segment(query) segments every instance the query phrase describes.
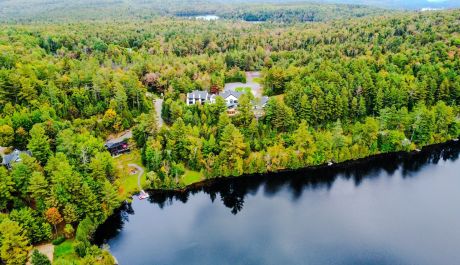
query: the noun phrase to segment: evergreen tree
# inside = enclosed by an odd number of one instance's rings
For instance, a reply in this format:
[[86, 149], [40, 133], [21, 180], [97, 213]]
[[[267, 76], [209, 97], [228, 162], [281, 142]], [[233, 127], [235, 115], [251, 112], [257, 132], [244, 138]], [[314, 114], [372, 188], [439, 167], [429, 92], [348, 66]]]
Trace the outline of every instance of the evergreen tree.
[[228, 124], [225, 128], [222, 134], [220, 142], [220, 152], [219, 157], [221, 162], [225, 164], [222, 169], [224, 175], [238, 175], [243, 173], [243, 157], [245, 153], [246, 146], [242, 133], [232, 124]]
[[14, 191], [14, 182], [13, 182], [11, 177], [8, 172], [4, 167], [0, 167], [0, 211], [3, 211], [2, 212], [7, 209], [8, 202], [12, 200], [13, 198], [12, 194]]
[[37, 250], [35, 249], [32, 254], [31, 260], [31, 264], [34, 265], [51, 265], [51, 263], [48, 258], [48, 257], [41, 253]]
[[52, 153], [51, 152], [49, 140], [48, 136], [45, 133], [45, 131], [42, 125], [38, 124], [37, 124], [32, 127], [32, 128], [30, 132], [30, 137], [31, 137], [27, 146], [27, 147], [32, 153], [35, 158], [43, 165], [45, 164]]

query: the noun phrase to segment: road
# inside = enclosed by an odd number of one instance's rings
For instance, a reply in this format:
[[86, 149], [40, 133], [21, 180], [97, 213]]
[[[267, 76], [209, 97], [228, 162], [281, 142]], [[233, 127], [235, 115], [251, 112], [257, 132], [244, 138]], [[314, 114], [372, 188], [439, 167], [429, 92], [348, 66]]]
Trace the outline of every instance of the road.
[[224, 91], [235, 91], [236, 88], [246, 87], [250, 87], [252, 92], [256, 99], [262, 97], [262, 85], [254, 81], [254, 78], [256, 78], [260, 77], [260, 72], [246, 72], [246, 78], [247, 82], [245, 83], [238, 82], [232, 83], [226, 83], [224, 89]]
[[144, 173], [144, 169], [138, 165], [136, 164], [128, 164], [129, 167], [137, 168], [136, 169], [138, 172], [138, 186], [139, 190], [142, 190], [141, 183], [141, 177], [142, 177]]
[[153, 101], [156, 113], [158, 125], [158, 128], [161, 128], [163, 126], [164, 122], [161, 116], [162, 105], [163, 103], [163, 99], [159, 98]]

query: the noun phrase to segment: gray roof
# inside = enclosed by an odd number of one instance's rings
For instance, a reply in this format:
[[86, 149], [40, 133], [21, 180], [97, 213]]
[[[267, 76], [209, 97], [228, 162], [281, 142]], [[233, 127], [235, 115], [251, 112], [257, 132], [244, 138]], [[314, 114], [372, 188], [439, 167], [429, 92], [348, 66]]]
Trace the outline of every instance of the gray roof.
[[261, 106], [265, 106], [268, 101], [269, 101], [269, 97], [268, 96], [264, 96], [260, 98], [260, 104]]
[[20, 154], [26, 154], [30, 156], [31, 156], [31, 152], [29, 151], [21, 151], [16, 149], [11, 153], [9, 154], [4, 156], [2, 161], [2, 165], [9, 166], [11, 166], [12, 163], [21, 161], [20, 156]]
[[131, 139], [133, 135], [131, 130], [127, 130], [118, 137], [116, 138], [111, 139], [106, 141], [105, 146], [107, 147], [118, 143], [125, 142], [130, 139]]
[[256, 106], [263, 107], [266, 105], [269, 100], [269, 97], [267, 96], [263, 96], [263, 97], [256, 99], [252, 101], [252, 104]]
[[210, 94], [206, 91], [201, 91], [195, 90], [190, 93], [187, 93], [187, 98], [190, 99], [208, 99], [208, 98]]
[[239, 99], [240, 96], [244, 94], [243, 92], [229, 91], [225, 91], [223, 92], [218, 95], [225, 99], [227, 98], [231, 95], [233, 95], [235, 97]]

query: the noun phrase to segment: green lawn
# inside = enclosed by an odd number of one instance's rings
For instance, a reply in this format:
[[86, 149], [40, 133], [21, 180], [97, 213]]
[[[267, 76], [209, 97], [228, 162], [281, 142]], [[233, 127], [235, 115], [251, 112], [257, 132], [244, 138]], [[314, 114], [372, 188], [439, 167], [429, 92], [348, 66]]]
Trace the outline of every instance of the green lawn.
[[252, 91], [251, 87], [239, 87], [235, 88], [235, 91], [238, 92], [242, 92], [247, 94], [248, 93], [252, 93]]
[[186, 170], [184, 175], [182, 179], [182, 180], [185, 185], [189, 185], [203, 180], [204, 179], [203, 175], [199, 172], [196, 171]]
[[281, 95], [272, 96], [272, 98], [274, 98], [278, 100], [284, 100], [284, 94], [279, 94]]
[[[137, 183], [137, 174], [131, 174], [132, 168], [127, 165], [130, 164], [136, 164], [143, 167], [141, 159], [140, 151], [136, 149], [127, 154], [123, 154], [115, 159], [119, 177], [118, 181], [120, 185], [118, 193], [122, 199], [127, 199], [134, 193], [139, 191]], [[204, 176], [200, 172], [189, 170], [187, 169], [182, 179], [181, 180], [184, 185], [189, 185], [203, 180]], [[145, 186], [146, 176], [147, 171], [144, 167], [145, 172], [141, 179], [141, 186]]]
[[[139, 150], [135, 149], [129, 153], [123, 154], [115, 159], [118, 171], [118, 175], [120, 176], [118, 180], [120, 184], [119, 194], [122, 199], [126, 199], [132, 194], [139, 191], [137, 183], [138, 174], [131, 174], [132, 168], [127, 165], [130, 164], [136, 164], [143, 167], [141, 159], [141, 155]], [[141, 185], [145, 185], [146, 175], [146, 170], [141, 178]]]
[[253, 82], [257, 83], [262, 84], [263, 80], [261, 77], [255, 77], [254, 79], [253, 77]]
[[71, 262], [80, 260], [79, 259], [79, 258], [76, 253], [75, 253], [72, 245], [73, 241], [73, 239], [69, 239], [62, 243], [62, 244], [55, 246], [54, 251], [54, 260], [53, 264], [56, 263], [60, 263], [59, 260], [71, 261]]

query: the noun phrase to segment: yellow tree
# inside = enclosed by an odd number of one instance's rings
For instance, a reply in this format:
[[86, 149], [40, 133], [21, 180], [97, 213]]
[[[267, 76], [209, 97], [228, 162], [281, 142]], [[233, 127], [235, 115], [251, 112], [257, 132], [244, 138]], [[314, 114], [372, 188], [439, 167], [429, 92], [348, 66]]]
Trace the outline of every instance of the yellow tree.
[[0, 240], [2, 243], [0, 247], [0, 258], [4, 261], [6, 265], [16, 265], [25, 264], [27, 260], [28, 253], [31, 248], [29, 241], [25, 234], [26, 233], [22, 227], [16, 222], [6, 219], [0, 223]]

